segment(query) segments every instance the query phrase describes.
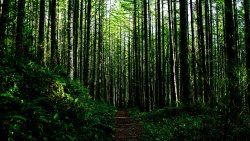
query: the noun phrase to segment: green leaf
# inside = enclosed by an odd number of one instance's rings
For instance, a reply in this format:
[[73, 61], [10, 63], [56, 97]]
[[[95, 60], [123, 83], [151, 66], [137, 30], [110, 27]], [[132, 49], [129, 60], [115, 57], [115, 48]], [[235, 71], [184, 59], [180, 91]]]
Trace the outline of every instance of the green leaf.
[[0, 95], [0, 96], [7, 97], [11, 97], [12, 98], [14, 96], [8, 93], [4, 93]]
[[57, 120], [59, 117], [59, 113], [57, 113], [53, 116], [54, 120]]

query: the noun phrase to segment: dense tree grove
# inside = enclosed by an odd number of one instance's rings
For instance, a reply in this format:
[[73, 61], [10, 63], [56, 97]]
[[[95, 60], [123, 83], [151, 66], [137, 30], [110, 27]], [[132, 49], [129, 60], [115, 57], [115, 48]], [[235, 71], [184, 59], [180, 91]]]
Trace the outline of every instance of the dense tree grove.
[[142, 110], [149, 111], [155, 108], [162, 108], [166, 106], [176, 106], [184, 104], [201, 103], [211, 106], [215, 105], [228, 99], [228, 106], [233, 105], [230, 109], [238, 107], [234, 110], [243, 110], [250, 105], [249, 100], [249, 6], [249, 0], [220, 1], [206, 0], [174, 1], [152, 0], [134, 1], [124, 0], [88, 0], [47, 1], [23, 0], [13, 1], [1, 0], [0, 52], [1, 56], [8, 54], [14, 55], [18, 58], [25, 56], [36, 59], [40, 64], [51, 67], [64, 66], [67, 70], [68, 79], [80, 80], [85, 86], [90, 88], [90, 93], [93, 98], [123, 107], [136, 106]]
[[[195, 140], [229, 140], [233, 140], [237, 138], [249, 139], [250, 87], [250, 0], [39, 0], [0, 0], [0, 110], [0, 136], [0, 140], [14, 140], [22, 136], [24, 140], [33, 140], [36, 136], [45, 140], [55, 139], [60, 140], [98, 140], [105, 134], [112, 134], [113, 123], [109, 122], [114, 115], [114, 107], [123, 109], [130, 108], [132, 115], [135, 106], [142, 114], [137, 115], [140, 120], [145, 120], [147, 130], [145, 135], [148, 140], [179, 140], [184, 138]], [[212, 127], [211, 138], [207, 138], [206, 131]], [[122, 113], [129, 117], [127, 111]], [[185, 130], [189, 134], [185, 137]], [[111, 136], [104, 137], [108, 140]], [[222, 137], [217, 136], [221, 133]], [[176, 118], [168, 118], [172, 116]]]

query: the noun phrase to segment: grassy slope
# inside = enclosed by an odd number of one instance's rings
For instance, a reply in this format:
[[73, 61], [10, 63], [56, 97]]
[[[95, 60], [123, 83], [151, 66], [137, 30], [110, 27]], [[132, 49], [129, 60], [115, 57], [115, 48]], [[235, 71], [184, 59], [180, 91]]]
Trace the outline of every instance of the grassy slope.
[[0, 63], [0, 140], [23, 140], [27, 141], [32, 140], [56, 140], [61, 141], [65, 140], [69, 141], [74, 140], [109, 140], [113, 131], [113, 122], [114, 108], [102, 103], [97, 103], [90, 98], [88, 94], [88, 90], [77, 82], [73, 81], [69, 81], [57, 73], [60, 72], [64, 72], [57, 69], [53, 73], [51, 70], [42, 67], [31, 61], [23, 60], [15, 60], [12, 58], [3, 58]]
[[157, 110], [147, 113], [141, 113], [134, 109], [131, 110], [132, 115], [139, 120], [144, 128], [144, 137], [145, 141], [171, 141], [175, 140], [186, 141], [201, 141], [199, 140], [211, 141], [209, 140], [215, 141], [219, 140], [246, 141], [250, 140], [250, 119], [249, 115], [243, 114], [239, 115], [237, 119], [233, 120], [229, 115], [223, 112], [219, 112], [219, 109], [213, 110], [205, 107], [201, 105], [193, 105], [189, 108], [168, 108]]

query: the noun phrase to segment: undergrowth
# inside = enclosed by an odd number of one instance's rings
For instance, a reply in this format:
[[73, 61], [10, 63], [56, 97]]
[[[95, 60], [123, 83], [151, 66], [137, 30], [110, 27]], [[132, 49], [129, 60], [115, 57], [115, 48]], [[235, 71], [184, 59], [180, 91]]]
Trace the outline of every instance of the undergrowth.
[[34, 141], [39, 140], [43, 141], [52, 140], [65, 141], [63, 140], [72, 141], [89, 141], [87, 140], [96, 141], [109, 140], [113, 131], [113, 118], [115, 109], [112, 107], [104, 103], [94, 101], [89, 97], [88, 90], [76, 81], [71, 81], [58, 74], [56, 70], [52, 71], [47, 68], [42, 67], [31, 61], [23, 59], [24, 60], [16, 60], [13, 58], [9, 57], [7, 58], [3, 58], [0, 63], [0, 140], [12, 141], [16, 140], [21, 141]]
[[246, 141], [250, 140], [250, 119], [249, 115], [245, 114], [241, 114], [237, 120], [232, 121], [232, 119], [226, 118], [227, 116], [226, 114], [217, 110], [210, 109], [203, 106], [195, 104], [188, 108], [166, 108], [149, 112], [140, 112], [136, 109], [131, 109], [130, 111], [133, 117], [139, 121], [140, 121], [144, 129], [144, 133], [143, 137], [145, 141], [181, 141], [217, 141], [225, 140], [226, 141]]

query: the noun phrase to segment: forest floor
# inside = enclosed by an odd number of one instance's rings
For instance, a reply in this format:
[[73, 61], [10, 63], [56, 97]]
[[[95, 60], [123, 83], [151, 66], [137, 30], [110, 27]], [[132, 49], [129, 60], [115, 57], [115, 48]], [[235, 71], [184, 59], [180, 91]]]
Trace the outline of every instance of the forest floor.
[[142, 128], [138, 122], [132, 119], [127, 111], [123, 110], [116, 112], [115, 120], [116, 124], [115, 130], [114, 141], [141, 141], [140, 137], [142, 134]]

